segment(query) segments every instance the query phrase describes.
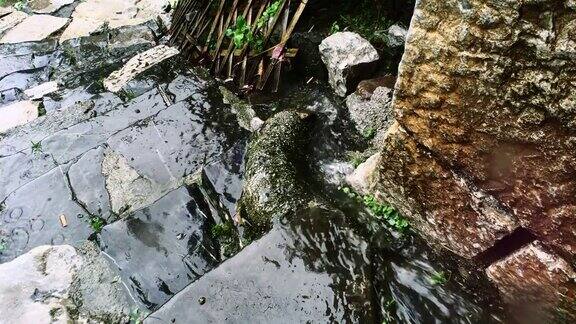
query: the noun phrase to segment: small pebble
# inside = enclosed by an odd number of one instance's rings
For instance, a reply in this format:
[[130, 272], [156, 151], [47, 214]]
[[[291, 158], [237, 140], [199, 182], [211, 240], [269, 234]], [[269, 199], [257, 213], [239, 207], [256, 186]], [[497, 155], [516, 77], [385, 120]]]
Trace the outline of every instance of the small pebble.
[[205, 297], [201, 297], [198, 299], [198, 303], [201, 305], [204, 305], [206, 301], [206, 298]]

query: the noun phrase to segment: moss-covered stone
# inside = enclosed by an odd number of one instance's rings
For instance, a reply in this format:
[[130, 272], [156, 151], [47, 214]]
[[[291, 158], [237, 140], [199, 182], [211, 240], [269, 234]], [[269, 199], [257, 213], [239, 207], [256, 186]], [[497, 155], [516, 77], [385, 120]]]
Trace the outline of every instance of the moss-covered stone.
[[302, 148], [307, 137], [307, 124], [305, 120], [298, 112], [284, 111], [275, 115], [268, 120], [260, 133], [250, 144], [248, 148], [244, 191], [240, 204], [244, 217], [248, 219], [253, 226], [260, 229], [269, 229], [272, 220], [295, 211], [307, 203], [311, 199], [305, 187], [301, 182], [302, 177], [298, 175], [300, 162], [304, 159]]

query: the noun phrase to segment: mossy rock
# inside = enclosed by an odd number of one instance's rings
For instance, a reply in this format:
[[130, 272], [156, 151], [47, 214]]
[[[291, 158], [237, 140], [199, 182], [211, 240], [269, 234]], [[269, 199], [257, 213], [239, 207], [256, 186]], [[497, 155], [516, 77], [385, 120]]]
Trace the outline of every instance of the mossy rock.
[[308, 118], [296, 112], [290, 111], [284, 111], [275, 115], [268, 120], [259, 134], [250, 143], [248, 148], [244, 190], [240, 203], [243, 213], [243, 217], [247, 218], [254, 227], [263, 230], [269, 229], [273, 220], [297, 210], [309, 202], [311, 196], [307, 193], [306, 186], [301, 182], [299, 174], [305, 158], [304, 149], [308, 133]]

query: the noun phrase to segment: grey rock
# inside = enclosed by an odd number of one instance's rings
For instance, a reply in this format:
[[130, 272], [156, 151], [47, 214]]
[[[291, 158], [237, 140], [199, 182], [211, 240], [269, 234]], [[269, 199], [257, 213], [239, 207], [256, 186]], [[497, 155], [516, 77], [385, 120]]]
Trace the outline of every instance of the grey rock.
[[408, 31], [407, 29], [397, 24], [395, 24], [388, 28], [386, 37], [387, 43], [387, 45], [392, 48], [402, 47], [404, 45]]
[[289, 111], [283, 111], [268, 119], [258, 136], [251, 141], [248, 148], [245, 181], [242, 197], [240, 204], [241, 208], [245, 210], [246, 216], [253, 225], [259, 228], [268, 228], [273, 220], [296, 211], [308, 202], [310, 198], [305, 188], [298, 177], [298, 163], [301, 159], [303, 142], [307, 134], [306, 124], [298, 113]]
[[329, 79], [329, 83], [339, 96], [344, 97], [358, 80], [361, 75], [365, 77], [370, 72], [370, 68], [379, 58], [377, 51], [369, 42], [356, 33], [348, 32], [338, 32], [323, 40], [319, 47], [320, 53], [323, 61], [328, 69]]
[[215, 266], [219, 260], [214, 257], [219, 255], [218, 249], [210, 239], [210, 231], [213, 220], [199, 210], [199, 205], [185, 186], [169, 193], [151, 205], [128, 216], [122, 220], [105, 227], [100, 235], [101, 248], [117, 267], [123, 281], [142, 308], [153, 310], [158, 308], [174, 295]]
[[0, 265], [0, 293], [4, 297], [0, 301], [0, 310], [3, 315], [3, 321], [11, 323], [55, 323], [88, 322], [102, 321], [112, 323], [124, 323], [129, 321], [130, 307], [126, 296], [120, 283], [115, 282], [114, 275], [94, 243], [86, 242], [77, 250], [68, 245], [49, 246], [45, 245], [37, 247], [25, 254], [10, 262]]
[[363, 96], [356, 93], [353, 93], [346, 98], [346, 105], [349, 111], [350, 117], [355, 124], [357, 130], [362, 134], [367, 134], [367, 132], [376, 132], [382, 130], [386, 130], [391, 126], [394, 121], [394, 113], [391, 105], [392, 101], [393, 90], [385, 87], [377, 87], [369, 99], [365, 99]]
[[73, 275], [83, 264], [82, 260], [73, 247], [67, 245], [55, 246], [44, 246], [38, 247], [8, 263], [0, 264], [0, 293], [3, 297], [0, 301], [0, 310], [2, 314], [2, 321], [9, 323], [65, 323], [73, 320], [73, 316], [68, 312], [69, 303], [67, 299]]
[[115, 272], [111, 268], [109, 263], [96, 244], [90, 241], [87, 241], [77, 247], [77, 252], [82, 258], [82, 266], [74, 273], [69, 293], [70, 299], [77, 309], [79, 320], [100, 321], [106, 323], [125, 323], [129, 322], [133, 307], [131, 302], [123, 286]]

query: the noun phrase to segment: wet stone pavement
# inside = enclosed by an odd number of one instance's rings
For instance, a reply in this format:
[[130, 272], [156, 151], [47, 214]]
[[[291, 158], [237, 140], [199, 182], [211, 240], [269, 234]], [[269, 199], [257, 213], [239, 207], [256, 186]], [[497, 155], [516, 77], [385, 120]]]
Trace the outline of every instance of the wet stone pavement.
[[[147, 315], [146, 323], [267, 322], [381, 322], [389, 311], [406, 321], [429, 322], [450, 319], [464, 324], [486, 315], [457, 288], [435, 286], [426, 280], [437, 270], [418, 250], [403, 249], [403, 254], [384, 255], [341, 210], [315, 206], [277, 221], [271, 231], [226, 260], [212, 231], [215, 225], [230, 221], [237, 213], [237, 203], [241, 195], [248, 133], [240, 127], [230, 106], [224, 104], [217, 83], [200, 70], [187, 67], [178, 55], [139, 65], [147, 67], [133, 79], [108, 82], [129, 60], [164, 43], [163, 32], [168, 19], [158, 1], [112, 0], [60, 1], [32, 1], [24, 12], [0, 7], [0, 217], [0, 263], [7, 263], [42, 245], [71, 245], [78, 248], [89, 240], [96, 243], [107, 267], [116, 274], [132, 307]], [[334, 138], [322, 135], [313, 144], [315, 150], [334, 151], [339, 133], [332, 128], [340, 118], [338, 104], [315, 91], [300, 93], [310, 101], [286, 99], [288, 108], [299, 103], [330, 121], [321, 127]], [[40, 34], [27, 19], [39, 14], [57, 17]], [[106, 84], [123, 85], [120, 90], [108, 91]]]

